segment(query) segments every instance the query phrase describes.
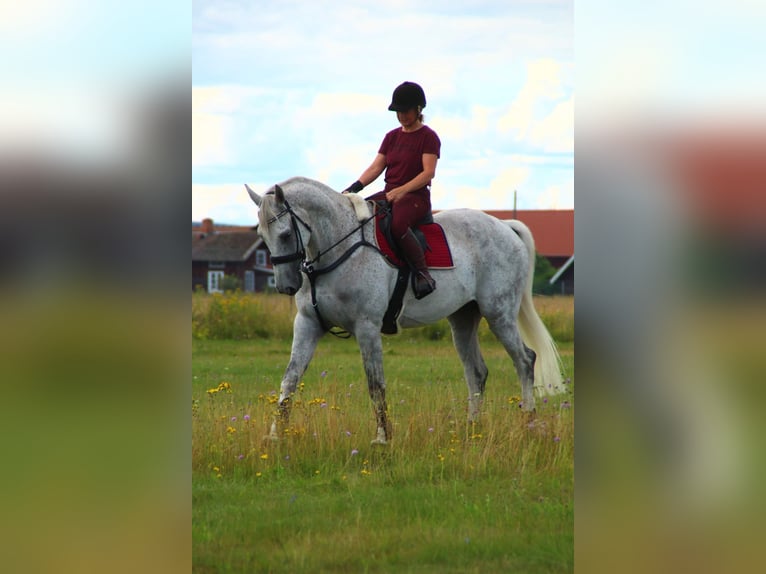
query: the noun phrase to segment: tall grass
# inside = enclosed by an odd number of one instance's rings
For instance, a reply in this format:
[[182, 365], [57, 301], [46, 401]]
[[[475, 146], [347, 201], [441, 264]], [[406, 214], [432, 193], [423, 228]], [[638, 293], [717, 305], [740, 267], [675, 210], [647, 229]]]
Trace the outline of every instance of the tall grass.
[[[264, 440], [276, 409], [278, 385], [289, 357], [289, 340], [193, 341], [193, 430], [194, 570], [200, 572], [567, 572], [572, 570], [573, 537], [573, 394], [542, 400], [534, 417], [518, 409], [520, 388], [510, 360], [497, 340], [482, 346], [490, 374], [481, 421], [476, 426], [466, 423], [467, 394], [460, 363], [450, 343], [393, 336], [384, 340], [384, 355], [393, 438], [387, 447], [372, 447], [375, 422], [356, 342], [323, 338], [295, 396], [291, 419], [278, 443]], [[568, 377], [572, 369], [571, 344], [562, 353]]]
[[192, 293], [192, 337], [198, 339], [223, 339], [288, 338], [292, 337], [292, 324], [295, 313], [294, 300], [289, 297], [272, 294], [255, 294], [235, 291], [223, 293], [209, 294], [198, 292]]
[[[296, 309], [292, 298], [276, 294], [255, 294], [236, 291], [228, 293], [210, 295], [200, 292], [192, 294], [192, 336], [196, 339], [249, 339], [266, 338], [289, 339], [292, 335], [292, 322]], [[557, 342], [570, 342], [574, 340], [574, 319], [573, 298], [568, 296], [536, 296], [535, 305], [543, 321]], [[407, 338], [414, 339], [440, 340], [451, 338], [451, 333], [447, 319], [420, 328], [405, 331]], [[494, 339], [484, 320], [478, 333], [482, 341]]]

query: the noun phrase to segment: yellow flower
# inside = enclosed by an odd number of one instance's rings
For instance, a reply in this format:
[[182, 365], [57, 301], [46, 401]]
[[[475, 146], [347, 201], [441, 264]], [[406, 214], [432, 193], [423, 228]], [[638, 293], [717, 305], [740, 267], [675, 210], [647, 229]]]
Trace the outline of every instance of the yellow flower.
[[227, 429], [226, 429], [229, 434], [232, 434], [236, 432], [236, 428], [229, 426], [227, 426]]
[[263, 460], [267, 460], [268, 458], [268, 454], [266, 453], [262, 454], [261, 453], [260, 458]]
[[261, 477], [262, 475], [262, 473], [260, 472], [256, 472], [256, 476], [255, 474], [256, 477]]
[[510, 396], [508, 400], [509, 404], [514, 405], [512, 404], [517, 403], [521, 401], [521, 397], [519, 396]]

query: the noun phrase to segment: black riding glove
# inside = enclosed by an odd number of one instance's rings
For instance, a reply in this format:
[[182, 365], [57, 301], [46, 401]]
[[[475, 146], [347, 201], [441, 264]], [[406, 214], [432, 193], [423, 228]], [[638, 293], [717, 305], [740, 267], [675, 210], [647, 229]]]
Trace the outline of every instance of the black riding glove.
[[357, 193], [363, 189], [364, 185], [358, 180], [353, 183], [347, 188], [343, 191], [353, 192], [351, 193]]

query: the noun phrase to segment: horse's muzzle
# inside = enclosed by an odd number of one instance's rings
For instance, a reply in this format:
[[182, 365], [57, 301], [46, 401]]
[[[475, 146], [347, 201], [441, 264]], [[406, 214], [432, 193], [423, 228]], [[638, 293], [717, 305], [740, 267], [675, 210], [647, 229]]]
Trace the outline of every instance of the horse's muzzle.
[[295, 295], [298, 291], [302, 285], [303, 279], [302, 275], [298, 273], [297, 280], [297, 285], [290, 281], [288, 284], [281, 284], [278, 280], [276, 287], [278, 292], [282, 294], [286, 294], [290, 296]]

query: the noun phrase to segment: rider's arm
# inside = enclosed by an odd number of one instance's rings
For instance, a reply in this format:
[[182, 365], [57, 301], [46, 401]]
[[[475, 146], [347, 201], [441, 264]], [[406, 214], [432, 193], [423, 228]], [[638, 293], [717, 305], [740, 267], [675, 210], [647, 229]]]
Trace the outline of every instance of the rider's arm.
[[362, 174], [356, 182], [347, 188], [344, 192], [349, 191], [356, 193], [379, 177], [386, 167], [386, 156], [380, 153], [378, 153], [372, 163]]

